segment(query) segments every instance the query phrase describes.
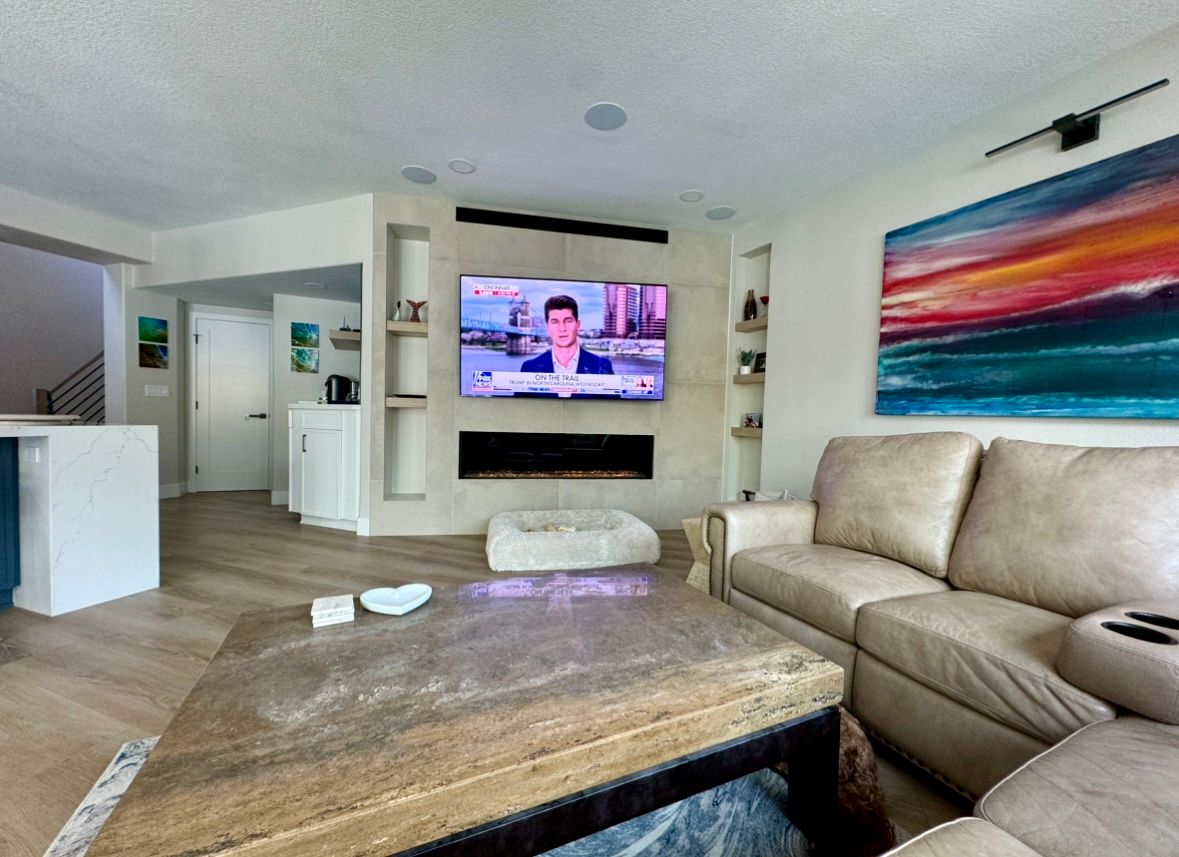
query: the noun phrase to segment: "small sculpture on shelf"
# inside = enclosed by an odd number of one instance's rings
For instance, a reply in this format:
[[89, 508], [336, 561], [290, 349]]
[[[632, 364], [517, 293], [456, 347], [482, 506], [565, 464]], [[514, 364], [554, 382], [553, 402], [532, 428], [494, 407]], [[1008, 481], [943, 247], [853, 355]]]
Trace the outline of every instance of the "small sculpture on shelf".
[[420, 323], [422, 320], [419, 314], [419, 310], [429, 302], [425, 300], [419, 302], [407, 299], [406, 303], [411, 307], [412, 311], [409, 322]]
[[396, 303], [396, 309], [391, 321], [401, 321], [401, 302], [399, 299]]

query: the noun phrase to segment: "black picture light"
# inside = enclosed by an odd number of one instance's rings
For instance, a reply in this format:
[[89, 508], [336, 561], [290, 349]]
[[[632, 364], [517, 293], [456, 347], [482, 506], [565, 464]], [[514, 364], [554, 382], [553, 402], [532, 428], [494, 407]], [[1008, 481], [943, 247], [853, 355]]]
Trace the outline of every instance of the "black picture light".
[[1100, 112], [1169, 85], [1169, 79], [1164, 78], [1127, 94], [1106, 102], [1079, 114], [1071, 113], [1054, 120], [1049, 126], [986, 152], [985, 157], [991, 157], [1026, 142], [1052, 132], [1061, 134], [1061, 151], [1066, 151], [1097, 139], [1099, 135]]

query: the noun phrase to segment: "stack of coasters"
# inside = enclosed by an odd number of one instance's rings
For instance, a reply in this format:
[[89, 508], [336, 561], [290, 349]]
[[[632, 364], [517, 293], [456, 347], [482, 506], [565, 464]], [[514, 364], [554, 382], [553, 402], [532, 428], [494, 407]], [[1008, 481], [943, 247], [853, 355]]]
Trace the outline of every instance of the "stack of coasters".
[[313, 629], [346, 622], [354, 621], [354, 605], [353, 596], [349, 594], [314, 599], [311, 611]]

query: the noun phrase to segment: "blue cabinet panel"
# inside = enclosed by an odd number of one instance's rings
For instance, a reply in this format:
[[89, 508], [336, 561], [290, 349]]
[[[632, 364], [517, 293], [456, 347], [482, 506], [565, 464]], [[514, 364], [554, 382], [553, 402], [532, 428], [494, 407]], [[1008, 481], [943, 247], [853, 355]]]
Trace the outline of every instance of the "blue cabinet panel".
[[0, 438], [0, 608], [12, 606], [12, 589], [19, 584], [20, 561], [19, 544], [18, 453], [18, 440], [14, 438]]

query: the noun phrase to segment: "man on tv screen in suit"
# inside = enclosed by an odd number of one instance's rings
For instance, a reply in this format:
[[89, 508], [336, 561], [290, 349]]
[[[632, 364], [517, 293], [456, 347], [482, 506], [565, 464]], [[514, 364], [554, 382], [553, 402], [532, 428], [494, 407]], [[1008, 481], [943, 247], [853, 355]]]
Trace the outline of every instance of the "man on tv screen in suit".
[[[580, 324], [577, 301], [566, 295], [558, 295], [549, 298], [544, 305], [547, 332], [553, 344], [551, 349], [536, 357], [523, 361], [520, 372], [535, 373], [584, 374], [614, 375], [612, 361], [581, 348], [579, 342]], [[518, 394], [527, 395], [552, 396], [557, 394]]]

